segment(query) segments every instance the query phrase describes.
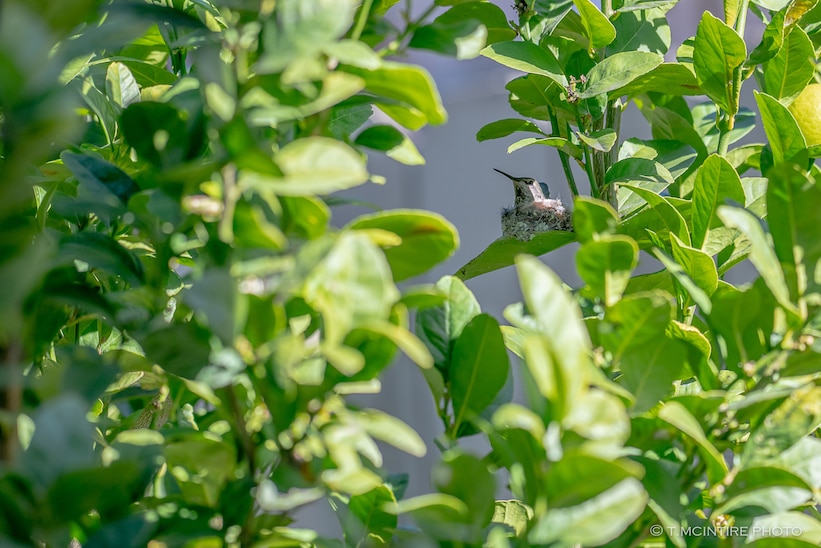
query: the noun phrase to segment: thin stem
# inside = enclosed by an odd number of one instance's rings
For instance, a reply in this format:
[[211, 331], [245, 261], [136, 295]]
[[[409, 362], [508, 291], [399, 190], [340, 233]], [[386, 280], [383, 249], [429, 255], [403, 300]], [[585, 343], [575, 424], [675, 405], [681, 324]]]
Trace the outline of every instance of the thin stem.
[[[590, 183], [591, 195], [595, 198], [600, 198], [600, 193], [599, 182], [596, 176], [595, 169], [593, 163], [593, 155], [589, 146], [588, 146], [583, 143], [581, 145], [584, 155], [584, 166]], [[580, 117], [577, 113], [577, 123], [579, 131], [583, 131], [584, 126]]]
[[601, 0], [601, 8], [604, 15], [609, 18], [613, 13], [612, 2], [612, 0]]
[[723, 157], [727, 154], [730, 142], [730, 133], [734, 124], [734, 116], [726, 115], [719, 122], [719, 133], [720, 131], [717, 154]]
[[373, 2], [373, 0], [364, 0], [361, 7], [358, 19], [351, 35], [351, 39], [357, 40], [359, 39], [364, 29], [368, 19]]
[[[568, 186], [573, 196], [575, 197], [579, 195], [575, 180], [569, 160], [569, 155], [565, 152], [557, 148], [557, 149]], [[548, 109], [551, 126], [551, 135], [554, 136], [561, 137], [559, 129], [558, 119], [554, 110], [552, 109]]]
[[737, 17], [734, 27], [737, 33], [742, 39], [744, 38], [746, 23], [747, 15], [749, 4], [749, 0], [742, 0], [739, 7], [739, 11]]

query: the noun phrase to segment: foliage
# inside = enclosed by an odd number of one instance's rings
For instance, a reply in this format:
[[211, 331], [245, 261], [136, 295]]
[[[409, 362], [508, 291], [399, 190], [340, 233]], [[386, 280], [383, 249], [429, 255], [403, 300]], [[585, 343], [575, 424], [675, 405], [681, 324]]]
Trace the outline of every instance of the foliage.
[[[816, 75], [821, 6], [810, 0], [727, 0], [723, 19], [707, 12], [671, 62], [663, 62], [671, 41], [666, 15], [675, 0], [569, 0], [517, 2], [517, 23], [488, 1], [436, 1], [416, 17], [407, 3], [397, 26], [387, 17], [396, 0], [194, 0], [17, 2], [0, 4], [0, 221], [4, 230], [0, 258], [0, 360], [3, 366], [3, 469], [0, 484], [3, 545], [304, 546], [438, 545], [447, 546], [597, 546], [672, 545], [814, 546], [820, 541], [821, 251], [816, 229], [821, 200], [816, 146], [809, 148], [788, 106]], [[510, 148], [539, 144], [557, 149], [574, 199], [574, 233], [547, 232], [526, 243], [502, 238], [458, 272], [431, 285], [397, 286], [446, 260], [459, 244], [450, 222], [428, 211], [400, 210], [365, 214], [340, 229], [331, 226], [331, 193], [381, 179], [366, 170], [366, 148], [411, 165], [424, 161], [405, 132], [447, 121], [435, 84], [423, 68], [391, 59], [410, 48], [425, 49], [465, 59], [481, 54], [526, 74], [508, 83], [511, 107], [526, 119], [496, 121], [478, 132], [482, 141], [524, 131], [535, 135]], [[430, 494], [405, 499], [406, 476], [386, 474], [378, 441], [420, 457], [429, 444], [404, 423], [380, 410], [359, 408], [347, 396], [372, 392], [399, 350], [410, 357], [427, 381], [444, 429]], [[505, 309], [506, 326], [485, 312], [462, 280], [515, 263], [524, 300]], [[295, 510], [321, 499], [331, 501], [344, 535], [338, 540], [291, 526]], [[577, 267], [584, 286], [571, 291], [535, 257], [573, 241], [578, 242]], [[652, 128], [652, 141], [621, 136], [620, 117], [627, 100], [634, 100]], [[739, 104], [740, 90], [752, 75], [757, 82], [756, 105], [767, 143], [740, 144], [757, 116]], [[747, 259], [761, 275], [753, 283], [733, 287], [724, 276]], [[749, 11], [767, 23], [761, 42], [750, 48], [742, 39]], [[459, 445], [469, 435], [486, 438], [491, 449], [480, 457]], [[641, 251], [659, 259], [658, 273], [634, 275]], [[512, 402], [513, 369], [525, 379], [527, 405]], [[591, 196], [578, 192], [570, 159], [584, 168]], [[391, 125], [371, 121], [375, 108], [391, 118]], [[691, 108], [684, 96], [708, 98]]]

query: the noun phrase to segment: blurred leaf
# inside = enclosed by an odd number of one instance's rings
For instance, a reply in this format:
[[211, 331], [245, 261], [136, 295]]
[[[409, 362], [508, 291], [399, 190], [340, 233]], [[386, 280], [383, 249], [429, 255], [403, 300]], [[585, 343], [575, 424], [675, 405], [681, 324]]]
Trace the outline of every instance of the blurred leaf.
[[110, 100], [120, 111], [135, 102], [140, 102], [140, 90], [130, 70], [123, 63], [114, 62], [109, 65], [106, 75], [106, 93]]
[[647, 494], [639, 481], [634, 478], [626, 478], [608, 490], [577, 505], [563, 508], [552, 508], [538, 520], [528, 535], [528, 540], [533, 544], [546, 544], [559, 541], [566, 544], [599, 545], [614, 539], [636, 519], [644, 509], [647, 501]]
[[616, 235], [598, 237], [598, 239], [584, 243], [577, 252], [576, 263], [579, 275], [582, 279], [591, 289], [595, 295], [603, 300], [606, 307], [612, 306], [620, 299], [628, 283], [630, 276], [638, 261], [638, 247], [634, 240], [626, 236]]
[[452, 255], [459, 244], [458, 234], [454, 226], [443, 217], [431, 212], [406, 209], [375, 213], [358, 217], [348, 224], [347, 228], [354, 230], [364, 230], [378, 228], [394, 233], [401, 238], [401, 244], [386, 246], [384, 252], [393, 273], [394, 281], [399, 282], [427, 271]]
[[426, 453], [426, 444], [414, 429], [399, 419], [381, 411], [373, 409], [368, 409], [357, 413], [357, 421], [368, 434], [393, 446], [415, 457], [423, 457]]
[[87, 264], [89, 269], [98, 269], [118, 276], [131, 285], [136, 286], [141, 285], [145, 277], [142, 264], [135, 255], [110, 237], [103, 233], [83, 231], [66, 237], [61, 240], [58, 254], [54, 261], [59, 265], [72, 265], [76, 260]]
[[343, 528], [346, 541], [356, 545], [363, 543], [369, 545], [388, 545], [392, 538], [397, 525], [397, 515], [384, 511], [384, 506], [396, 502], [393, 492], [386, 486], [380, 485], [369, 492], [351, 497], [348, 506], [348, 512], [343, 524]]
[[185, 501], [190, 504], [213, 507], [218, 503], [220, 492], [228, 479], [233, 476], [236, 457], [233, 445], [196, 435], [191, 435], [186, 438], [165, 444], [164, 452], [169, 472], [177, 481]]
[[413, 48], [430, 50], [452, 56], [460, 60], [476, 58], [487, 44], [487, 28], [478, 20], [471, 18], [461, 18], [452, 22], [444, 22], [439, 17], [430, 24], [421, 26], [415, 30], [408, 45]]
[[712, 485], [721, 481], [728, 472], [727, 466], [721, 454], [707, 438], [699, 422], [682, 404], [676, 401], [666, 401], [658, 413], [658, 418], [670, 424], [691, 438], [698, 444], [702, 456], [706, 464], [708, 478]]
[[[439, 125], [446, 121], [447, 115], [443, 106], [436, 86], [428, 72], [421, 67], [391, 62], [384, 62], [380, 68], [373, 70], [366, 70], [352, 67], [345, 70], [364, 79], [366, 83], [366, 89], [374, 94], [398, 101], [411, 107], [423, 115], [427, 122], [434, 125]], [[405, 126], [409, 129], [416, 130], [422, 126], [412, 127]]]
[[[470, 511], [467, 522], [473, 526], [468, 534], [475, 541], [481, 539], [482, 528], [488, 524], [494, 512], [494, 506], [495, 480], [483, 461], [471, 455], [457, 451], [449, 451], [444, 454], [442, 460], [432, 471], [432, 484], [442, 493], [455, 497], [463, 502]], [[471, 538], [464, 538], [466, 542]]]
[[359, 134], [355, 140], [355, 144], [384, 152], [389, 157], [397, 161], [406, 165], [424, 165], [425, 161], [417, 149], [413, 141], [393, 126], [383, 125], [369, 127]]
[[368, 175], [363, 158], [351, 147], [341, 142], [325, 137], [311, 137], [291, 142], [280, 150], [274, 159], [284, 175], [281, 179], [254, 172], [246, 171], [240, 172], [239, 183], [243, 187], [269, 191], [288, 196], [305, 196], [317, 194], [324, 194], [357, 186], [367, 181]]

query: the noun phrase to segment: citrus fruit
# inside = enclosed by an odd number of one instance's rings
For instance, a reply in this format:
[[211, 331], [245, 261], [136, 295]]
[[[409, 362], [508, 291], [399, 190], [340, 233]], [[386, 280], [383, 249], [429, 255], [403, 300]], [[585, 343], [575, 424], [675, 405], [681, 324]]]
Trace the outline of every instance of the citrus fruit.
[[804, 88], [804, 89], [788, 108], [795, 118], [804, 136], [808, 146], [812, 146], [821, 144], [821, 84], [817, 83], [813, 83]]

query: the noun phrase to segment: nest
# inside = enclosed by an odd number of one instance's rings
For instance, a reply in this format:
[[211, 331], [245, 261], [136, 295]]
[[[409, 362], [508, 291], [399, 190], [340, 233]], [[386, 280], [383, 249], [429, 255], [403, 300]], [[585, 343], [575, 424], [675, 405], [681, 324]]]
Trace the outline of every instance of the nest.
[[512, 237], [522, 241], [530, 241], [536, 234], [550, 230], [573, 231], [572, 214], [559, 199], [547, 199], [522, 206], [506, 208], [502, 211], [501, 220], [503, 236]]

